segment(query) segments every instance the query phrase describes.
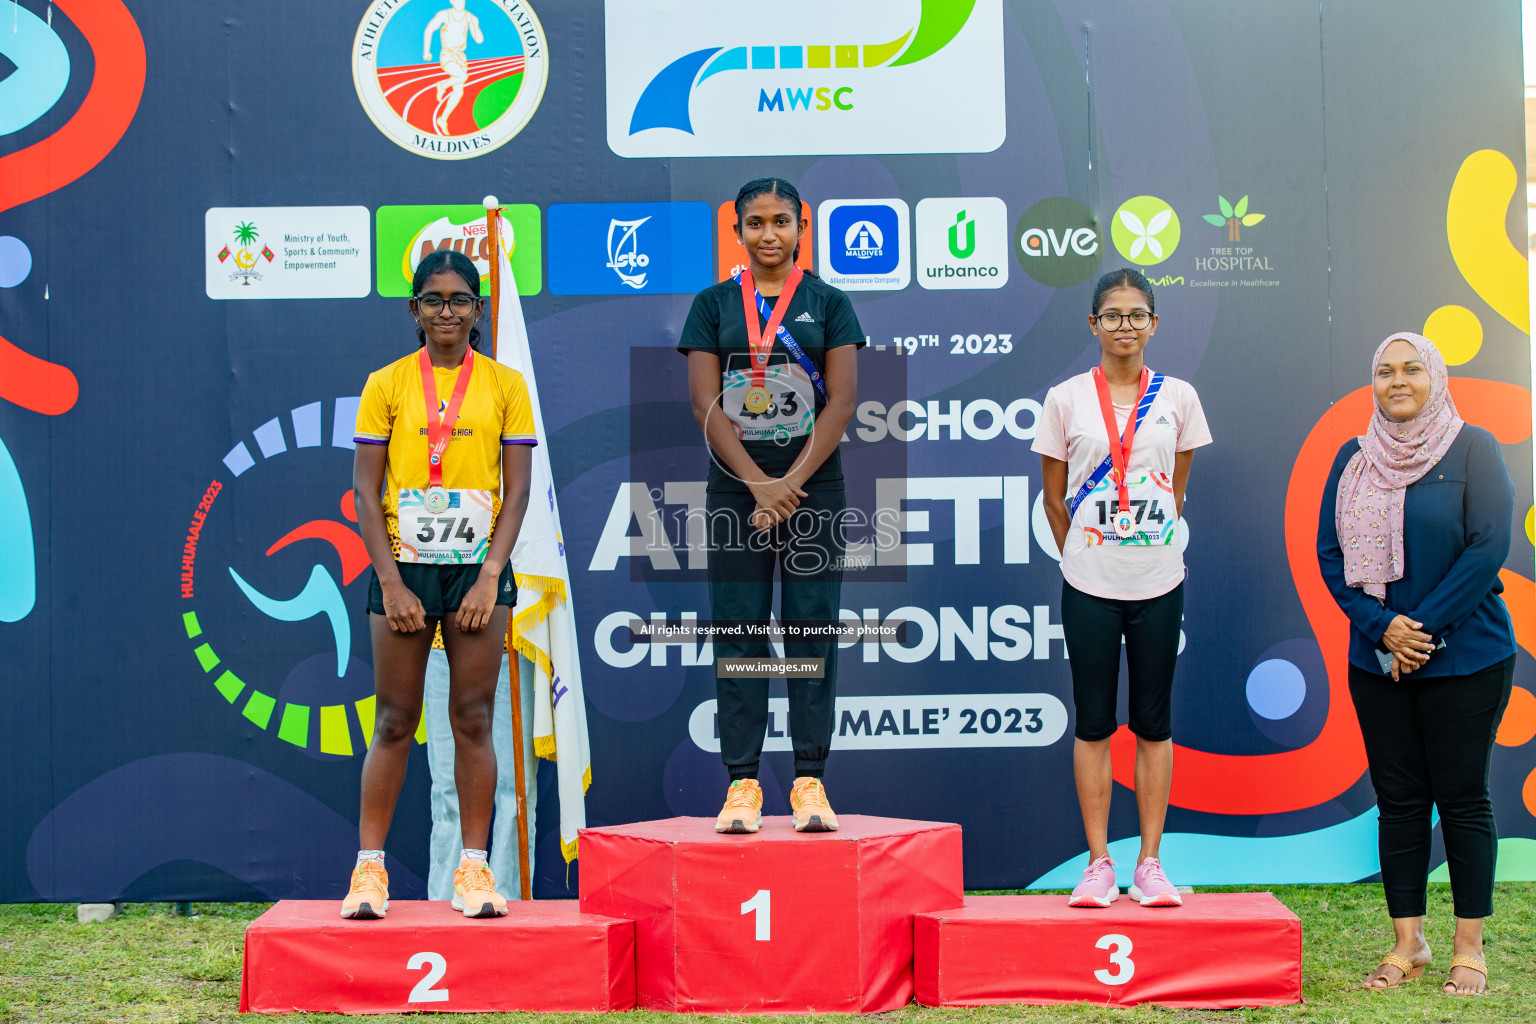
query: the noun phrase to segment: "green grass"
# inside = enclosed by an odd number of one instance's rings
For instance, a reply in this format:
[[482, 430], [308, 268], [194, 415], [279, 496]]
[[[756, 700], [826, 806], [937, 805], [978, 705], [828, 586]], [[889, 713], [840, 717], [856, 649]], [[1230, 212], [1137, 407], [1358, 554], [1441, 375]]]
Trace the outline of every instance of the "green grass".
[[[1305, 940], [1303, 1006], [1229, 1011], [1194, 1011], [1157, 1008], [1115, 1009], [1084, 1005], [1061, 1007], [1002, 1006], [970, 1010], [912, 1007], [876, 1016], [880, 1024], [995, 1024], [1006, 1021], [1050, 1021], [1179, 1024], [1186, 1021], [1391, 1023], [1536, 1021], [1536, 883], [1499, 883], [1496, 896], [1497, 916], [1488, 921], [1486, 951], [1491, 978], [1487, 997], [1453, 1000], [1438, 991], [1450, 957], [1451, 907], [1448, 886], [1431, 885], [1428, 937], [1437, 959], [1423, 980], [1389, 992], [1359, 991], [1359, 979], [1390, 946], [1390, 930], [1378, 884], [1278, 887], [1274, 893], [1302, 918]], [[73, 905], [0, 905], [0, 1022], [172, 1022], [237, 1021], [243, 928], [266, 908], [261, 904], [195, 904], [192, 918], [174, 916], [168, 904], [132, 904], [113, 922], [78, 925]], [[483, 1019], [513, 1022], [599, 1020], [601, 1015], [498, 1014]], [[637, 1012], [622, 1017], [619, 1024], [677, 1024], [677, 1015]], [[290, 1015], [283, 1021], [340, 1020], [326, 1015]], [[367, 1018], [372, 1021], [419, 1020], [419, 1015]]]

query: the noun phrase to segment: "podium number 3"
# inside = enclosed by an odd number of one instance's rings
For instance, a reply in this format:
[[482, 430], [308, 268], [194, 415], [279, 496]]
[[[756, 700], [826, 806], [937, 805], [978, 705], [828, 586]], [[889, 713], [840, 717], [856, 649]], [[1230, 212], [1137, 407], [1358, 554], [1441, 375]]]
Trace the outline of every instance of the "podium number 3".
[[771, 918], [770, 902], [771, 898], [769, 890], [758, 890], [750, 900], [743, 902], [740, 906], [740, 913], [744, 915], [755, 914], [755, 940], [761, 942], [770, 941]]
[[1108, 934], [1101, 937], [1096, 943], [1096, 948], [1110, 950], [1109, 961], [1117, 970], [1098, 969], [1094, 971], [1095, 978], [1103, 984], [1112, 985], [1124, 984], [1132, 978], [1135, 966], [1129, 955], [1133, 948], [1131, 940], [1126, 936], [1118, 934]]
[[441, 980], [446, 972], [447, 965], [446, 960], [441, 954], [433, 952], [420, 952], [413, 955], [407, 963], [407, 970], [414, 971], [426, 968], [428, 973], [414, 986], [406, 1002], [417, 1003], [444, 1002], [449, 1000], [449, 990], [433, 988]]

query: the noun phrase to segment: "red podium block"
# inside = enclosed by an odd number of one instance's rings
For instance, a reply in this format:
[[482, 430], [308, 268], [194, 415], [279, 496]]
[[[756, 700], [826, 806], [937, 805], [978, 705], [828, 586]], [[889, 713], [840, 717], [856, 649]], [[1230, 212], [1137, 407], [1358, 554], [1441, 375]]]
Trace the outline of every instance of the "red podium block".
[[963, 909], [916, 915], [915, 979], [917, 1001], [930, 1006], [1085, 1001], [1119, 1006], [1148, 1002], [1188, 1008], [1222, 1008], [1294, 1004], [1301, 1000], [1302, 931], [1298, 917], [1267, 893], [1185, 895], [1183, 908], [1145, 908], [1123, 896], [1104, 910], [1068, 908], [1064, 895], [967, 897]]
[[963, 900], [960, 826], [845, 814], [838, 833], [795, 833], [789, 817], [769, 817], [756, 835], [718, 835], [710, 818], [680, 818], [582, 831], [581, 907], [584, 912], [634, 919], [636, 926], [636, 982], [641, 1008], [704, 1013], [876, 1012], [902, 1007], [912, 998], [912, 915], [918, 911], [961, 906]]
[[384, 921], [347, 921], [338, 916], [340, 901], [282, 901], [249, 925], [246, 932], [240, 1011], [271, 1013], [306, 1012], [358, 1013], [531, 1011], [548, 1012], [626, 1010], [635, 1007], [633, 922], [582, 914], [574, 901], [511, 902], [506, 918], [467, 920], [446, 902], [392, 901]]

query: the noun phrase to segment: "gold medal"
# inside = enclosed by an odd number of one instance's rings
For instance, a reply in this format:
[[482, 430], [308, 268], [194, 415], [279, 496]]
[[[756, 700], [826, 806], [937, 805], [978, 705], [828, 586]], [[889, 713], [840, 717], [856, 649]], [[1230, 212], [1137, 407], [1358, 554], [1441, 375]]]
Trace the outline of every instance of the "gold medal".
[[753, 386], [747, 391], [743, 401], [744, 408], [749, 412], [755, 415], [761, 414], [767, 410], [771, 401], [769, 392], [766, 388], [759, 386]]

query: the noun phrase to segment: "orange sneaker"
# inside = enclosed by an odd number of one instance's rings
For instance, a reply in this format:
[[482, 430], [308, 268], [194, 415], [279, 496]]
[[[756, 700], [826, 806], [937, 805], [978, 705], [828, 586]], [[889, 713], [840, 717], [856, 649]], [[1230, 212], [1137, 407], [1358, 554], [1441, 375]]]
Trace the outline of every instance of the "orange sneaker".
[[836, 818], [828, 802], [824, 787], [819, 779], [808, 777], [797, 778], [791, 790], [790, 801], [794, 816], [794, 826], [797, 831], [819, 832], [824, 831], [836, 831], [839, 826]]
[[352, 875], [350, 889], [342, 905], [340, 916], [346, 919], [371, 920], [385, 918], [388, 907], [388, 875], [381, 861], [369, 860], [356, 867]]
[[731, 784], [722, 810], [716, 819], [715, 830], [720, 833], [755, 833], [760, 829], [762, 817], [761, 812], [763, 800], [760, 784], [754, 779], [739, 779]]
[[508, 913], [507, 902], [496, 890], [493, 874], [487, 865], [480, 861], [464, 861], [454, 874], [454, 894], [452, 900], [452, 909], [463, 912], [467, 918], [479, 918], [504, 916]]

